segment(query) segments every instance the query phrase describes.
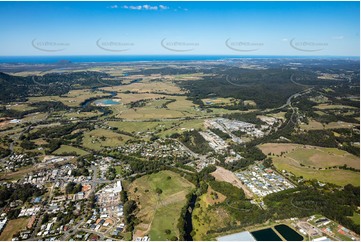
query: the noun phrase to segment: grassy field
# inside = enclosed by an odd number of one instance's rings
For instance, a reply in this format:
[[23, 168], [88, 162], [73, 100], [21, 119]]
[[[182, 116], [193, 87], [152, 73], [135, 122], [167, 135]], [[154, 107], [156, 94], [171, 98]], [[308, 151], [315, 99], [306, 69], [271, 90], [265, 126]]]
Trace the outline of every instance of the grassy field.
[[308, 130], [313, 130], [330, 129], [347, 128], [351, 128], [357, 126], [359, 126], [359, 124], [348, 123], [339, 121], [340, 122], [332, 122], [327, 124], [323, 124], [314, 120], [310, 119], [308, 124], [301, 124], [300, 127], [301, 129]]
[[[135, 227], [135, 237], [149, 235], [152, 240], [169, 240], [174, 236], [179, 237], [179, 232], [177, 228], [178, 219], [180, 215], [181, 209], [186, 204], [186, 195], [190, 193], [194, 189], [194, 185], [177, 174], [170, 171], [162, 171], [157, 173], [145, 176], [135, 180], [128, 188], [130, 198], [138, 202], [140, 209], [136, 216], [142, 222]], [[159, 195], [156, 192], [157, 187], [163, 192]], [[168, 228], [172, 232], [169, 234], [164, 233]]]
[[330, 109], [357, 109], [356, 107], [341, 105], [324, 104], [323, 104], [321, 104], [314, 107], [321, 110]]
[[348, 217], [351, 219], [352, 219], [355, 224], [360, 225], [360, 214], [356, 213], [354, 213], [352, 217]]
[[[195, 235], [193, 236], [193, 240], [197, 241], [202, 240], [209, 240], [206, 235], [208, 230], [220, 228], [224, 226], [231, 221], [231, 218], [223, 208], [217, 207], [210, 209], [208, 207], [217, 203], [221, 203], [227, 198], [223, 194], [216, 192], [211, 188], [209, 186], [207, 193], [203, 194], [200, 198], [199, 203], [199, 207], [195, 208], [192, 214], [192, 218], [193, 230], [195, 231]], [[215, 197], [214, 193], [217, 193], [218, 198]]]
[[81, 103], [90, 98], [92, 98], [105, 96], [107, 95], [100, 91], [93, 91], [89, 89], [83, 89], [79, 90], [72, 90], [70, 91], [66, 94], [62, 96], [51, 96], [31, 97], [29, 98], [29, 102], [35, 103], [33, 102], [50, 101], [59, 101], [68, 106], [72, 107], [76, 107], [80, 106]]
[[[147, 102], [145, 106], [136, 108], [129, 108], [121, 104], [111, 106], [112, 109], [116, 117], [121, 118], [128, 120], [154, 119], [178, 118], [193, 116], [202, 114], [201, 112], [196, 110], [194, 105], [191, 101], [187, 100], [185, 96], [178, 96], [176, 97], [168, 97], [165, 99], [155, 100], [151, 100]], [[171, 99], [176, 99], [176, 101], [169, 104], [165, 107], [160, 107], [164, 104]], [[130, 95], [134, 96], [136, 94], [124, 94], [125, 97]], [[146, 94], [149, 95], [158, 95], [156, 94]], [[145, 94], [137, 94], [143, 96]], [[140, 97], [136, 99], [144, 99]]]
[[[185, 93], [182, 89], [171, 82], [164, 82], [166, 81], [158, 82], [146, 82], [145, 84], [143, 80], [142, 82], [134, 83], [127, 85], [112, 87], [103, 88], [105, 89], [103, 90], [122, 92], [128, 91], [132, 92], [145, 93], [150, 93], [154, 92], [157, 93], [176, 94]], [[159, 75], [154, 75], [153, 78], [161, 78], [161, 76]]]
[[165, 137], [174, 133], [181, 133], [186, 130], [193, 129], [203, 129], [203, 119], [195, 119], [193, 120], [171, 121], [149, 122], [141, 122], [143, 121], [135, 122], [127, 122], [129, 121], [122, 122], [118, 122], [112, 121], [108, 122], [109, 126], [118, 128], [120, 130], [136, 134], [143, 134], [149, 132], [154, 133], [162, 137]]
[[130, 137], [126, 135], [116, 133], [110, 130], [102, 129], [97, 129], [91, 131], [84, 134], [83, 142], [83, 146], [86, 148], [94, 150], [100, 150], [105, 147], [116, 147], [121, 145], [131, 138], [132, 137]]
[[8, 221], [7, 225], [6, 226], [2, 232], [0, 236], [0, 241], [9, 241], [12, 239], [13, 235], [22, 230], [25, 229], [29, 219], [27, 218], [21, 218], [17, 219]]
[[35, 107], [30, 107], [28, 103], [17, 103], [10, 105], [6, 105], [6, 108], [9, 109], [17, 111], [27, 111], [35, 109]]
[[326, 168], [332, 166], [341, 166], [345, 164], [349, 167], [352, 167], [358, 169], [360, 168], [359, 158], [345, 151], [335, 148], [329, 148], [321, 147], [306, 145], [292, 144], [288, 144], [268, 143], [260, 146], [261, 150], [267, 155], [272, 152], [271, 156], [276, 157], [281, 155], [282, 151], [284, 154], [282, 158], [288, 158], [306, 166], [310, 166], [318, 168]]
[[92, 111], [94, 112], [78, 112], [80, 113], [76, 112], [67, 113], [66, 112], [65, 117], [70, 118], [88, 118], [95, 117], [101, 115], [101, 113], [97, 111]]
[[349, 183], [356, 185], [360, 185], [360, 174], [361, 173], [347, 170], [335, 169], [324, 169], [335, 166], [341, 166], [347, 163], [347, 166], [359, 169], [360, 165], [359, 158], [344, 151], [334, 148], [327, 148], [312, 146], [307, 146], [295, 144], [283, 144], [269, 143], [258, 146], [263, 152], [263, 153], [272, 158], [274, 164], [278, 170], [286, 170], [298, 176], [302, 176], [307, 179], [316, 179], [320, 181], [332, 183], [343, 186]]
[[217, 97], [213, 98], [208, 98], [202, 99], [202, 102], [206, 105], [229, 105], [235, 102], [235, 99], [233, 98], [226, 98]]
[[75, 152], [77, 155], [82, 156], [87, 154], [89, 153], [85, 151], [76, 147], [74, 147], [66, 145], [61, 145], [61, 147], [53, 152], [54, 155], [61, 155], [62, 153], [66, 153]]

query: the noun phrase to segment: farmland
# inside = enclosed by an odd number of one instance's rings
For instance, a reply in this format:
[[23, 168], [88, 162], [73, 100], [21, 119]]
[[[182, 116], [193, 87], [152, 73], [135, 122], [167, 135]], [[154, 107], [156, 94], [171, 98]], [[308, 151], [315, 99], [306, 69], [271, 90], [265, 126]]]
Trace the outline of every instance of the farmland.
[[360, 165], [358, 157], [341, 150], [333, 148], [326, 148], [306, 145], [306, 146], [295, 144], [283, 144], [270, 143], [259, 146], [263, 153], [271, 157], [275, 166], [279, 170], [285, 170], [292, 173], [297, 176], [301, 176], [307, 179], [316, 179], [325, 182], [333, 183], [339, 185], [345, 185], [349, 183], [356, 185], [360, 185], [359, 180], [360, 175], [359, 172], [339, 169], [338, 167], [346, 164], [349, 167], [359, 169]]
[[104, 147], [115, 147], [125, 143], [126, 141], [130, 139], [130, 137], [126, 135], [116, 133], [110, 130], [100, 129], [96, 129], [98, 130], [93, 130], [84, 134], [83, 142], [83, 146], [86, 148], [95, 150], [99, 150], [103, 148]]
[[66, 153], [64, 154], [74, 153], [80, 156], [88, 154], [89, 153], [79, 148], [74, 147], [66, 145], [62, 145], [60, 148], [53, 152], [53, 154], [60, 155]]
[[[175, 173], [170, 171], [162, 171], [154, 174], [144, 176], [134, 181], [129, 187], [129, 197], [138, 203], [140, 209], [136, 216], [142, 222], [135, 227], [135, 235], [142, 236], [149, 233], [152, 240], [169, 240], [174, 236], [179, 237], [177, 226], [181, 208], [186, 204], [186, 195], [190, 193], [194, 187], [194, 185]], [[156, 191], [158, 187], [163, 192], [158, 195]], [[165, 232], [168, 228], [172, 232], [168, 234]]]

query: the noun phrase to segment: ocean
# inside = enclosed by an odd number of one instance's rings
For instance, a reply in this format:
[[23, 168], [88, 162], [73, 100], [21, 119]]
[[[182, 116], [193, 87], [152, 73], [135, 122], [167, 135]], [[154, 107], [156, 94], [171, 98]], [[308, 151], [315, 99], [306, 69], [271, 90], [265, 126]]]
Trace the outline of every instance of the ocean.
[[96, 55], [84, 55], [82, 56], [0, 56], [0, 63], [12, 63], [39, 64], [43, 64], [56, 63], [63, 60], [69, 61], [73, 63], [96, 63], [119, 62], [139, 62], [162, 61], [219, 61], [227, 59], [238, 59], [240, 58], [245, 59], [249, 58], [256, 59], [289, 58], [330, 58], [330, 56], [325, 57], [307, 56], [246, 56], [224, 55], [123, 55], [115, 56], [110, 55], [106, 56]]

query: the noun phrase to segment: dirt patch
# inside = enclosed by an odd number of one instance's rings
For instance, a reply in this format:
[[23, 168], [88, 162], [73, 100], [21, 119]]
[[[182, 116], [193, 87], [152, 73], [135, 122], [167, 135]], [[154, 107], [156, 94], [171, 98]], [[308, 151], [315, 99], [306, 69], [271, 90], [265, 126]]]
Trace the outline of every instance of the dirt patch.
[[8, 241], [12, 239], [13, 235], [22, 230], [26, 229], [29, 219], [27, 218], [18, 218], [20, 219], [11, 220], [8, 222], [6, 226], [2, 232], [0, 236], [0, 241]]
[[10, 122], [11, 121], [7, 118], [0, 118], [0, 128], [3, 128], [6, 127]]
[[214, 176], [217, 181], [224, 181], [229, 183], [236, 187], [241, 188], [244, 192], [246, 196], [246, 198], [251, 198], [253, 197], [253, 193], [249, 191], [247, 187], [236, 177], [234, 173], [222, 167], [217, 166], [217, 170], [210, 174], [213, 176]]

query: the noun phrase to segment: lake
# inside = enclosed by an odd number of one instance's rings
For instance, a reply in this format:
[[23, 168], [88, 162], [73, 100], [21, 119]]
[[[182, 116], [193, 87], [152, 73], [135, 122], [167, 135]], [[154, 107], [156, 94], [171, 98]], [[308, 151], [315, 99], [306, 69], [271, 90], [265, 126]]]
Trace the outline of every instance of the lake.
[[113, 105], [120, 104], [120, 102], [118, 102], [112, 99], [103, 99], [95, 101], [96, 106], [97, 105], [108, 106]]

